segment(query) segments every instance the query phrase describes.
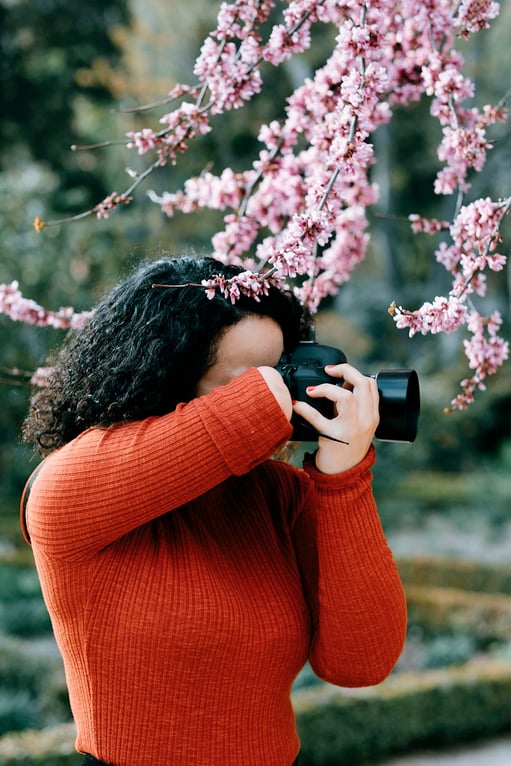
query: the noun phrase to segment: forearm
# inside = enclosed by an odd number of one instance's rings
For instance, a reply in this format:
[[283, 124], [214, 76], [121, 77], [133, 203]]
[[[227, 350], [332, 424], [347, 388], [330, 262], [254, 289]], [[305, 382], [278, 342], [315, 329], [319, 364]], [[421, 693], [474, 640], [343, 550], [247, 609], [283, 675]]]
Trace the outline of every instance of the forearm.
[[390, 673], [402, 650], [406, 632], [406, 606], [400, 578], [385, 539], [372, 493], [370, 468], [371, 458], [369, 454], [361, 465], [335, 477], [324, 477], [313, 468], [307, 469], [316, 483], [316, 509], [305, 509], [300, 520], [302, 543], [302, 569], [313, 621], [313, 638], [310, 655], [311, 664], [318, 675], [333, 683], [343, 686], [363, 686], [378, 683]]
[[164, 416], [118, 426], [105, 430], [91, 429], [50, 457], [33, 486], [29, 503], [29, 525], [32, 538], [45, 537], [46, 546], [51, 545], [55, 555], [68, 555], [79, 547], [81, 552], [100, 548], [139, 526], [194, 499], [234, 474], [243, 474], [270, 455], [288, 435], [291, 427], [258, 371], [252, 370], [231, 383]]

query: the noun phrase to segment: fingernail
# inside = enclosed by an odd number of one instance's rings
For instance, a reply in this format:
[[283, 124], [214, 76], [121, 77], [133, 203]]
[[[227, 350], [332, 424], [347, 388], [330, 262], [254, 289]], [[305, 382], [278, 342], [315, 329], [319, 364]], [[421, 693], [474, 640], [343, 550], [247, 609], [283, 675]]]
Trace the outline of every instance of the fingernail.
[[315, 386], [309, 386], [306, 388], [306, 392], [311, 392], [315, 390]]
[[293, 399], [292, 402], [293, 407], [297, 402], [297, 400]]

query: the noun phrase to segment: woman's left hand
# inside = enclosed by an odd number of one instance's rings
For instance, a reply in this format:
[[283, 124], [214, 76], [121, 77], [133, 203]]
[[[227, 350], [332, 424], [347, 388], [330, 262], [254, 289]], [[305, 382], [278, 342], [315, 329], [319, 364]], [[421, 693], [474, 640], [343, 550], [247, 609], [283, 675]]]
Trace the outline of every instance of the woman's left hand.
[[345, 363], [326, 367], [325, 370], [329, 376], [344, 380], [342, 386], [333, 383], [323, 383], [307, 389], [307, 396], [314, 398], [326, 397], [334, 403], [335, 417], [331, 419], [324, 416], [306, 402], [300, 401], [294, 403], [293, 408], [294, 412], [302, 417], [316, 429], [320, 435], [318, 441], [318, 450], [316, 454], [316, 466], [322, 473], [331, 474], [343, 472], [359, 463], [366, 455], [379, 422], [379, 395], [376, 380], [363, 374], [349, 364]]

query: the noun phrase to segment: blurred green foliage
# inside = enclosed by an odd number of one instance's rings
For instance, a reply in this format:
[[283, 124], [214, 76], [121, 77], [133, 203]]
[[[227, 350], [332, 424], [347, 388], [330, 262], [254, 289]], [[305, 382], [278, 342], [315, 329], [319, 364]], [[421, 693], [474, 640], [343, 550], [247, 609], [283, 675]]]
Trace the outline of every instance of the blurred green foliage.
[[41, 728], [69, 718], [70, 712], [62, 663], [52, 634], [50, 621], [44, 604], [38, 579], [33, 564], [22, 564], [12, 559], [0, 560], [0, 734], [32, 728]]
[[10, 732], [34, 728], [38, 729], [63, 721], [69, 720], [71, 716], [61, 660], [49, 635], [42, 641], [17, 639], [0, 634], [0, 735]]
[[511, 673], [508, 666], [497, 663], [485, 665], [475, 662], [459, 667], [393, 677], [381, 687], [349, 693], [330, 687], [316, 687], [299, 692], [294, 699], [298, 725], [302, 745], [300, 759], [304, 766], [329, 766], [337, 763], [354, 765], [377, 762], [390, 755], [422, 747], [440, 747], [473, 740], [484, 734], [488, 736], [507, 732], [509, 725], [508, 701], [511, 688]]
[[30, 730], [19, 733], [14, 733], [0, 739], [0, 758], [3, 766], [80, 766], [83, 759], [74, 749], [75, 730], [73, 724], [68, 723], [50, 727], [43, 731]]
[[[98, 172], [90, 174], [86, 166], [70, 160], [69, 153], [63, 150], [71, 143], [87, 142], [87, 127], [83, 120], [76, 119], [77, 99], [84, 94], [77, 81], [77, 73], [90, 65], [92, 60], [102, 57], [114, 65], [119, 64], [120, 52], [110, 36], [112, 28], [129, 23], [129, 12], [126, 0], [90, 0], [86, 4], [74, 1], [63, 3], [59, 0], [19, 0], [0, 4], [0, 48], [1, 52], [0, 87], [2, 94], [2, 113], [0, 121], [0, 168], [4, 169], [16, 161], [17, 152], [23, 152], [37, 162], [41, 162], [59, 177], [61, 183], [53, 185], [50, 199], [55, 209], [68, 209], [73, 199], [83, 204], [94, 195], [106, 193], [105, 178]], [[110, 94], [106, 87], [92, 87], [86, 98], [90, 109], [99, 104], [109, 104]]]
[[42, 635], [49, 635], [52, 631], [47, 611], [42, 600], [41, 591], [36, 571], [33, 567], [22, 566], [10, 563], [0, 564], [0, 591], [2, 595], [0, 601], [0, 625], [3, 633], [21, 638], [32, 639]]

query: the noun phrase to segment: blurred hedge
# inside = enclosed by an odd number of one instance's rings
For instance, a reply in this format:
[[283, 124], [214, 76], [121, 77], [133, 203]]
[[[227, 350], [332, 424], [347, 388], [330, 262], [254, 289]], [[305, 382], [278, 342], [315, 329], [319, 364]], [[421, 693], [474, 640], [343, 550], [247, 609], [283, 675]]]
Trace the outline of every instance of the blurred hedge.
[[26, 731], [21, 733], [6, 735], [0, 738], [0, 763], [4, 766], [79, 766], [82, 760], [81, 756], [74, 749], [75, 731], [74, 724], [70, 723], [47, 728], [41, 731]]
[[424, 586], [405, 586], [408, 609], [409, 625], [419, 625], [430, 634], [440, 631], [454, 631], [472, 634], [477, 639], [496, 640], [511, 640], [511, 596], [496, 594], [485, 594], [455, 589]]
[[52, 634], [49, 616], [43, 601], [39, 580], [33, 562], [28, 566], [18, 562], [16, 557], [0, 559], [0, 634], [31, 638]]
[[39, 728], [69, 719], [71, 715], [62, 663], [54, 642], [49, 640], [29, 641], [0, 635], [0, 734], [31, 728]]
[[414, 555], [410, 557], [400, 556], [396, 557], [396, 562], [402, 579], [405, 584], [427, 585], [465, 590], [486, 593], [501, 593], [511, 595], [511, 567], [503, 564], [487, 564], [479, 562], [446, 557], [438, 557], [418, 556]]
[[330, 686], [319, 686], [295, 693], [294, 703], [302, 745], [301, 766], [353, 766], [366, 763], [375, 763], [386, 757], [425, 746], [445, 746], [509, 731], [510, 721], [509, 701], [511, 697], [511, 665], [501, 662], [484, 662], [473, 660], [463, 666], [425, 672], [394, 675], [378, 687], [362, 690], [343, 690]]
[[[511, 664], [474, 660], [462, 666], [443, 670], [395, 675], [380, 685], [369, 689], [345, 690], [328, 685], [318, 686], [296, 692], [293, 698], [302, 745], [300, 766], [355, 766], [366, 763], [374, 764], [390, 755], [425, 746], [444, 746], [481, 737], [497, 735], [510, 729], [509, 702], [511, 691]], [[0, 761], [3, 766], [78, 766], [81, 758], [73, 752], [75, 732], [73, 724], [66, 724], [40, 731], [7, 735], [0, 739]]]
[[471, 634], [477, 640], [511, 641], [511, 567], [504, 565], [491, 565], [445, 557], [415, 557], [411, 558], [397, 557], [397, 564], [405, 587], [410, 625], [420, 626], [426, 634], [453, 632]]

